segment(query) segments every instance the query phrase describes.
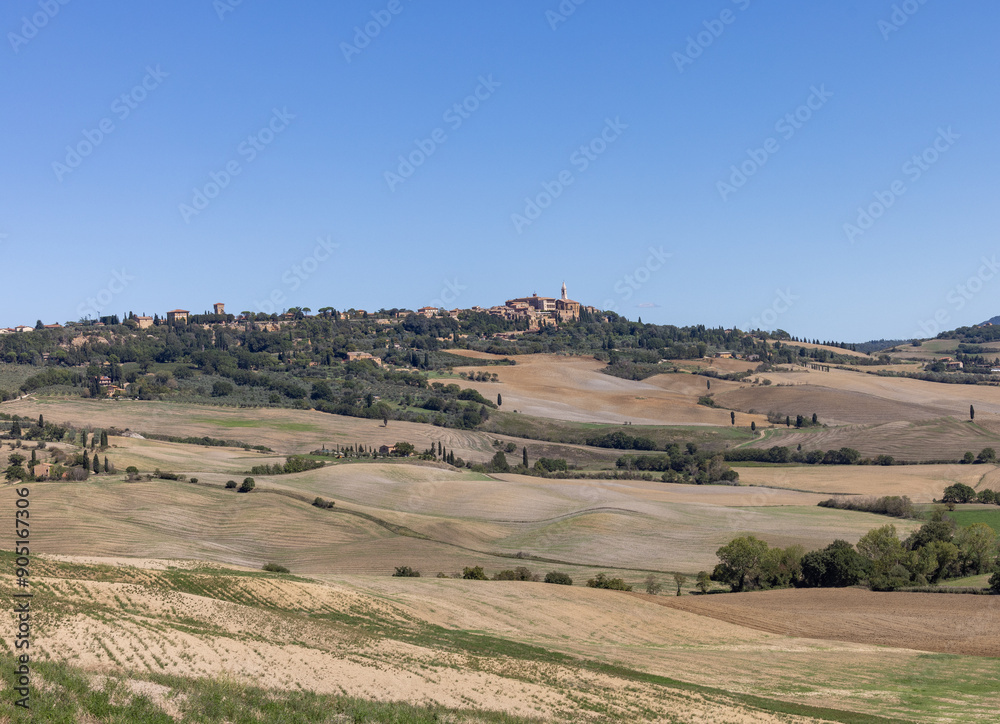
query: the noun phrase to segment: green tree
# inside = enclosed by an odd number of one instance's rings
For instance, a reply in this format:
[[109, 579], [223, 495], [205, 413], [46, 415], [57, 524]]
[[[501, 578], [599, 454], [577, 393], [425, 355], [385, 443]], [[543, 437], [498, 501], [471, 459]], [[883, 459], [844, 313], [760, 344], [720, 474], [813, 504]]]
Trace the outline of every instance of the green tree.
[[497, 396], [497, 407], [500, 407], [502, 404], [502, 397], [500, 393], [498, 393]]
[[469, 580], [489, 580], [481, 566], [477, 566], [473, 567], [464, 567], [462, 578]]
[[255, 480], [251, 477], [246, 477], [242, 483], [238, 491], [242, 493], [247, 493], [255, 488]]
[[703, 594], [707, 593], [711, 586], [711, 579], [710, 574], [706, 571], [702, 570], [697, 575], [696, 586]]
[[510, 471], [510, 466], [503, 451], [497, 451], [488, 465], [490, 472], [494, 472], [505, 473]]
[[522, 464], [525, 468], [529, 467], [528, 462], [528, 456], [526, 446], [522, 446]]
[[751, 424], [751, 430], [754, 434], [756, 430], [756, 425], [755, 421], [752, 421]]
[[970, 464], [974, 463], [975, 459], [975, 455], [970, 451], [968, 451], [964, 454], [962, 462], [965, 464]]
[[813, 425], [818, 424], [818, 417], [816, 413], [813, 413], [812, 418], [812, 423], [815, 424]]
[[970, 404], [969, 412], [970, 416], [970, 420], [974, 420], [975, 416], [975, 413], [974, 406]]
[[682, 573], [675, 572], [673, 575], [673, 579], [676, 585], [676, 595], [681, 597], [681, 588], [688, 578]]
[[977, 494], [973, 488], [963, 483], [956, 483], [945, 488], [943, 494], [942, 502], [949, 503], [968, 503], [975, 499]]
[[548, 583], [564, 585], [572, 585], [572, 580], [570, 576], [562, 572], [553, 571], [546, 574], [543, 582]]
[[393, 577], [420, 577], [421, 575], [419, 571], [413, 569], [409, 566], [397, 566], [393, 574]]
[[750, 535], [736, 538], [726, 545], [718, 549], [716, 553], [720, 560], [713, 575], [714, 579], [730, 585], [733, 592], [740, 592], [744, 590], [748, 580], [757, 576], [761, 562], [768, 548], [767, 543]]
[[603, 572], [597, 574], [595, 578], [589, 579], [586, 584], [589, 587], [613, 590], [632, 591], [632, 586], [625, 583], [622, 578], [610, 578]]
[[662, 589], [662, 585], [654, 574], [650, 573], [645, 580], [645, 589], [647, 594], [654, 595], [658, 595]]
[[20, 438], [22, 432], [21, 427], [19, 421], [15, 419], [12, 424], [11, 431], [11, 436], [14, 438]]
[[105, 456], [104, 459], [103, 469], [105, 473], [110, 473], [110, 465], [107, 456]]
[[99, 474], [101, 469], [100, 466], [100, 462], [99, 455], [95, 454], [92, 461], [92, 469], [95, 474]]
[[984, 523], [975, 523], [959, 530], [954, 539], [954, 543], [959, 549], [959, 564], [963, 575], [976, 575], [987, 572], [997, 549], [997, 536], [994, 530], [988, 525]]
[[995, 463], [997, 460], [997, 456], [995, 450], [991, 447], [985, 447], [979, 454], [977, 458], [977, 462], [982, 463]]
[[731, 416], [731, 424], [734, 425], [735, 425], [735, 412], [733, 411], [732, 410], [730, 414]]
[[903, 546], [897, 535], [895, 525], [888, 524], [879, 528], [872, 529], [861, 538], [856, 546], [857, 550], [870, 564], [870, 581], [873, 588], [890, 588], [894, 581], [888, 580], [898, 577], [898, 571], [894, 570], [897, 566], [901, 566], [910, 560], [910, 555]]
[[109, 445], [108, 435], [106, 430], [102, 430], [100, 437], [100, 445], [102, 449], [106, 449]]

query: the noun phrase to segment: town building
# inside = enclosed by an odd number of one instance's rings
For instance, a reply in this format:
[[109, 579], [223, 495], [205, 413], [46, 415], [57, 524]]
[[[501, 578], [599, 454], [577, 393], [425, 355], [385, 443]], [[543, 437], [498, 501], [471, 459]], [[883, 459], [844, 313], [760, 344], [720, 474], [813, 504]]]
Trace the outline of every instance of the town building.
[[173, 324], [183, 322], [187, 323], [190, 312], [187, 310], [176, 309], [167, 312], [167, 322]]

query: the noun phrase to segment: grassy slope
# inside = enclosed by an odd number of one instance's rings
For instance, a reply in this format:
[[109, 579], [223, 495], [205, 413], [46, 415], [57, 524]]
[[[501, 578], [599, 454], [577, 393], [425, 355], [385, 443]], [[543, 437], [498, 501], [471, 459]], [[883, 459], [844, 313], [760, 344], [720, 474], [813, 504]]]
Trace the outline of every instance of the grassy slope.
[[[714, 668], [714, 685], [694, 684], [607, 660], [605, 656], [579, 656], [531, 643], [532, 634], [507, 636], [435, 624], [370, 594], [359, 597], [290, 577], [225, 570], [141, 571], [36, 560], [36, 609], [46, 613], [36, 623], [35, 696], [36, 715], [47, 714], [46, 721], [77, 721], [83, 711], [107, 721], [160, 722], [168, 710], [180, 718], [207, 721], [343, 721], [345, 713], [355, 721], [455, 721], [518, 722], [532, 720], [531, 714], [505, 715], [480, 704], [485, 701], [503, 702], [502, 688], [530, 691], [531, 700], [520, 707], [548, 720], [568, 721], [711, 720], [767, 721], [780, 712], [787, 723], [811, 720], [872, 723], [890, 719], [806, 702], [830, 700], [814, 694], [832, 686], [807, 669], [833, 660], [854, 660], [861, 670], [832, 685], [852, 687], [851, 707], [886, 712], [894, 722], [909, 718], [955, 721], [954, 715], [929, 711], [935, 700], [953, 698], [968, 718], [991, 715], [996, 692], [980, 691], [985, 670], [973, 675], [960, 657], [929, 658], [888, 651], [860, 662], [851, 650], [836, 644], [815, 647], [810, 664], [785, 671], [775, 667], [777, 698], [744, 691], [739, 660]], [[340, 680], [349, 690], [341, 694], [290, 690], [280, 686], [281, 671], [247, 677], [274, 646], [287, 651], [286, 667], [295, 668], [293, 661], [362, 662], [375, 674], [387, 667], [402, 681], [422, 672], [430, 699], [449, 699], [446, 681], [460, 661], [457, 683], [470, 710], [432, 703], [429, 707], [384, 701], [394, 696], [392, 689], [381, 692], [381, 704], [350, 694], [359, 687], [347, 677]], [[569, 594], [563, 587], [534, 584], [450, 583], [455, 592], [482, 598], [489, 587], [528, 592], [544, 608], [547, 593]], [[580, 591], [589, 597], [633, 610], [632, 617], [685, 617], [618, 593]], [[703, 652], [702, 671], [724, 640], [693, 633], [675, 655]], [[248, 656], [220, 670], [211, 657], [212, 650], [243, 650]], [[49, 637], [71, 619], [78, 637], [62, 647]], [[137, 646], [147, 640], [146, 654], [135, 660], [127, 640], [138, 632]], [[894, 693], [908, 682], [917, 688], [903, 701]], [[413, 584], [393, 581], [397, 597]], [[0, 588], [10, 595], [11, 578], [3, 577]], [[763, 647], [790, 645], [778, 637]], [[9, 569], [10, 554], [0, 554], [4, 567]], [[9, 658], [5, 656], [5, 679], [10, 678]]]

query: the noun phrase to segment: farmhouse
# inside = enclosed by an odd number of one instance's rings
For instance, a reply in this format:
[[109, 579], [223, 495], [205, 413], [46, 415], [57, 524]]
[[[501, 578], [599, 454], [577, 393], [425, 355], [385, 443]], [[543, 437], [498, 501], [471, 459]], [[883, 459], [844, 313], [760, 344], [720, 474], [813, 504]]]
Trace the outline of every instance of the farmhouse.
[[145, 316], [137, 316], [133, 319], [138, 323], [139, 329], [145, 329], [153, 326], [154, 322], [153, 317]]
[[167, 322], [173, 324], [183, 322], [187, 322], [189, 314], [188, 310], [175, 309], [167, 312]]

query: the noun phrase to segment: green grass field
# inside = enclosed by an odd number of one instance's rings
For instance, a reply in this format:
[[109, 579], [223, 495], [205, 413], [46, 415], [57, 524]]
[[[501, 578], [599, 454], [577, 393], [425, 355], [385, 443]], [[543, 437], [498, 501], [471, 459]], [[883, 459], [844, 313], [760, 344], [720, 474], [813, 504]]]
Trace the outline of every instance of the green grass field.
[[948, 513], [948, 516], [955, 520], [960, 527], [966, 527], [976, 523], [984, 523], [989, 526], [998, 533], [1000, 533], [1000, 506], [997, 506], [992, 509], [974, 509], [970, 510], [960, 507], [953, 511]]

